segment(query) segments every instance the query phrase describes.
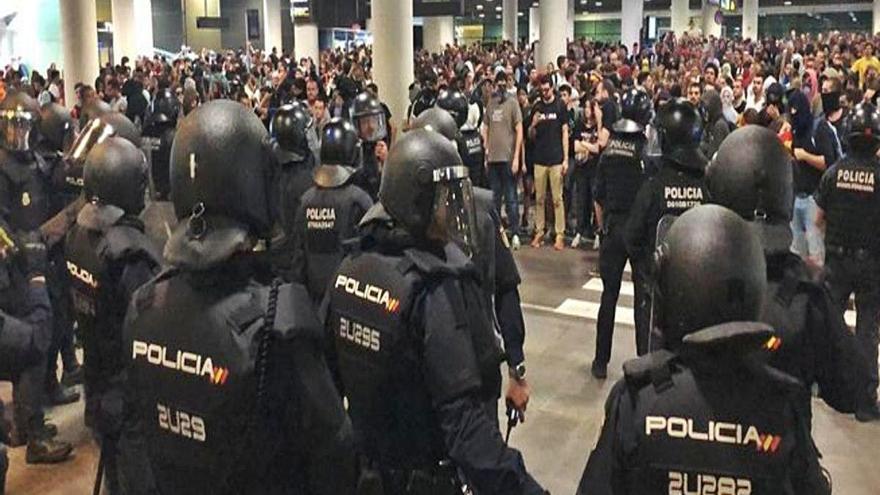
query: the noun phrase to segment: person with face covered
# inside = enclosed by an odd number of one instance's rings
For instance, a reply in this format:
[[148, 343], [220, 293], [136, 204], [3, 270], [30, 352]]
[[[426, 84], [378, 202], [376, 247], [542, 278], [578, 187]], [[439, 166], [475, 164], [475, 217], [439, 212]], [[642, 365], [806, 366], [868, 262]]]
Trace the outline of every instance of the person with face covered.
[[820, 179], [825, 170], [836, 162], [840, 157], [840, 147], [834, 130], [827, 125], [827, 119], [814, 128], [814, 121], [806, 95], [802, 92], [795, 90], [789, 98], [789, 112], [793, 137], [792, 148], [795, 161], [794, 167], [795, 201], [794, 217], [791, 225], [794, 237], [792, 249], [803, 257], [812, 267], [821, 267], [824, 263], [824, 242], [822, 233], [815, 225], [817, 206], [813, 196], [817, 191]]
[[730, 132], [730, 128], [724, 116], [722, 101], [718, 92], [713, 89], [708, 89], [703, 94], [700, 101], [704, 112], [703, 114], [705, 130], [700, 145], [700, 149], [705, 157], [710, 158], [714, 155], [721, 143], [727, 136]]

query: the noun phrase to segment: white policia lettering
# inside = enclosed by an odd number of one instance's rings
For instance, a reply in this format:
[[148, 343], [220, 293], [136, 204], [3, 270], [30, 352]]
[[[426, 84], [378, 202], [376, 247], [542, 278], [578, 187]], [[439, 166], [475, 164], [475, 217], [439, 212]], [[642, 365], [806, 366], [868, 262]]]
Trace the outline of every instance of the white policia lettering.
[[367, 284], [361, 290], [361, 282], [355, 279], [339, 274], [335, 283], [335, 288], [343, 288], [346, 292], [355, 296], [373, 303], [387, 306], [389, 302], [390, 296], [389, 292], [383, 288]]
[[726, 476], [718, 476], [707, 474], [692, 474], [674, 471], [669, 471], [668, 495], [752, 495], [752, 484], [749, 479], [737, 478]]
[[97, 289], [99, 285], [97, 280], [95, 276], [86, 270], [67, 260], [66, 264], [68, 271], [72, 276], [86, 284], [94, 289]]
[[136, 361], [139, 357], [146, 359], [148, 363], [197, 376], [204, 376], [213, 381], [218, 381], [217, 374], [211, 357], [204, 357], [196, 353], [177, 350], [169, 353], [167, 347], [157, 344], [134, 340], [132, 346], [132, 359]]
[[838, 170], [836, 186], [840, 189], [844, 189], [863, 192], [873, 193], [875, 182], [874, 172], [866, 170]]
[[656, 432], [663, 432], [671, 438], [686, 439], [736, 445], [746, 445], [753, 443], [760, 448], [764, 443], [764, 439], [755, 426], [745, 427], [739, 424], [724, 422], [709, 421], [704, 432], [695, 427], [693, 419], [688, 418], [674, 417], [648, 416], [645, 422], [645, 435], [650, 436]]
[[328, 208], [306, 208], [305, 212], [307, 221], [307, 228], [310, 230], [327, 230], [335, 228], [336, 213], [334, 208], [330, 207]]
[[378, 331], [360, 323], [351, 321], [343, 317], [340, 317], [339, 336], [344, 339], [363, 347], [368, 350], [378, 352], [381, 347], [381, 335]]
[[665, 199], [682, 200], [703, 200], [703, 193], [702, 188], [690, 186], [685, 187], [679, 186], [664, 186], [664, 195]]
[[177, 410], [157, 402], [158, 420], [159, 427], [174, 434], [200, 442], [206, 442], [206, 429], [204, 419], [196, 415]]

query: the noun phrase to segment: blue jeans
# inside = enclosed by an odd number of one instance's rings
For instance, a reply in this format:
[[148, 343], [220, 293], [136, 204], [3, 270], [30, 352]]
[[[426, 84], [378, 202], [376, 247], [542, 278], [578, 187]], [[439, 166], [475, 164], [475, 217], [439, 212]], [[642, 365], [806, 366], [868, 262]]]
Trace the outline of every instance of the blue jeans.
[[520, 225], [519, 202], [517, 193], [516, 180], [512, 172], [511, 165], [507, 162], [491, 162], [488, 166], [488, 180], [494, 196], [495, 206], [500, 218], [502, 201], [504, 201], [507, 218], [507, 224], [511, 236], [516, 235], [520, 235]]
[[818, 207], [813, 196], [798, 195], [795, 199], [793, 217], [791, 224], [791, 229], [793, 233], [792, 251], [820, 267], [824, 264], [825, 252], [823, 235], [815, 223]]

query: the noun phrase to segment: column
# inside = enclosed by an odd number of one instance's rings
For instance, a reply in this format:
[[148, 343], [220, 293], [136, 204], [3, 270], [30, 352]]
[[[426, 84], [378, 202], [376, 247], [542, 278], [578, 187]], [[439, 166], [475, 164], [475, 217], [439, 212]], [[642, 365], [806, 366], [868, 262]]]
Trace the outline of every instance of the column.
[[[135, 18], [134, 5], [133, 0], [112, 0], [111, 6], [112, 12], [113, 36], [113, 56], [115, 64], [119, 64], [124, 56], [126, 56], [133, 61], [138, 56], [137, 49], [136, 36], [138, 29], [137, 25], [138, 19]], [[135, 66], [132, 62], [131, 67]]]
[[671, 0], [671, 29], [676, 36], [679, 36], [685, 33], [689, 30], [689, 4], [688, 0]]
[[566, 0], [542, 0], [540, 4], [540, 29], [541, 37], [537, 55], [537, 65], [540, 70], [544, 70], [547, 64], [551, 62], [555, 65], [558, 56], [565, 55], [567, 46], [566, 42], [567, 30], [566, 26], [568, 19], [566, 15], [559, 14], [566, 11]]
[[294, 52], [297, 60], [304, 58], [311, 58], [315, 64], [319, 64], [319, 39], [318, 28], [315, 23], [307, 21], [294, 21]]
[[621, 40], [624, 46], [631, 52], [634, 43], [638, 43], [641, 48], [640, 30], [643, 24], [644, 12], [644, 5], [643, 0], [622, 0], [621, 35]]
[[153, 25], [152, 18], [152, 0], [134, 0], [134, 17], [137, 21], [138, 28], [135, 37], [136, 54], [146, 56], [152, 56], [154, 52]]
[[425, 17], [423, 21], [423, 42], [424, 48], [431, 53], [438, 53], [443, 51], [447, 45], [453, 45], [455, 41], [454, 20], [453, 16], [441, 16], [439, 17]]
[[873, 32], [875, 33], [880, 32], [880, 0], [873, 0]]
[[703, 0], [702, 15], [702, 28], [704, 36], [713, 36], [717, 38], [721, 36], [722, 30], [722, 24], [715, 21], [715, 14], [720, 10], [718, 6], [709, 4], [708, 0]]
[[[758, 0], [743, 0], [742, 7], [742, 31], [741, 35], [743, 39], [750, 39], [754, 40], [758, 39]], [[876, 17], [876, 6], [877, 2], [875, 0], [875, 19]]]
[[63, 61], [62, 65], [65, 88], [66, 104], [71, 108], [76, 102], [75, 91], [74, 87], [79, 81], [92, 86], [99, 70], [96, 7], [95, 0], [65, 0], [59, 2], [60, 9]]
[[531, 7], [529, 10], [529, 43], [531, 44], [539, 40], [540, 36], [540, 11], [539, 7]]
[[518, 38], [518, 19], [517, 15], [518, 11], [518, 0], [503, 0], [502, 13], [502, 40], [517, 42]]
[[575, 0], [567, 0], [567, 5], [566, 32], [567, 40], [572, 41], [574, 40], [575, 6]]
[[270, 53], [273, 47], [277, 49], [279, 56], [283, 48], [281, 20], [281, 9], [280, 0], [262, 0], [263, 23], [264, 39], [264, 52]]
[[396, 128], [400, 129], [409, 105], [408, 88], [414, 78], [413, 47], [413, 5], [412, 1], [388, 0], [372, 0], [373, 34], [374, 38], [373, 53], [373, 78], [377, 85], [382, 99], [388, 106], [393, 116], [393, 122]]

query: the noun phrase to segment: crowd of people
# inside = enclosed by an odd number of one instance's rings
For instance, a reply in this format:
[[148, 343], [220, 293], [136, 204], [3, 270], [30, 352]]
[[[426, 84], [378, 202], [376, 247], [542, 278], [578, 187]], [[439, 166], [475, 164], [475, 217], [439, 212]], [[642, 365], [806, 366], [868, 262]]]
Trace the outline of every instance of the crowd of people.
[[[810, 438], [810, 397], [747, 356], [766, 346], [766, 361], [808, 386], [817, 385], [826, 403], [863, 421], [877, 420], [877, 353], [880, 304], [880, 199], [873, 194], [880, 125], [880, 66], [871, 36], [836, 32], [752, 40], [668, 36], [640, 49], [579, 39], [552, 63], [537, 66], [532, 47], [513, 43], [446, 47], [442, 53], [417, 52], [407, 115], [393, 116], [373, 81], [370, 47], [324, 51], [318, 61], [247, 47], [221, 52], [183, 50], [177, 58], [123, 58], [65, 96], [62, 75], [53, 64], [44, 76], [18, 62], [5, 68], [0, 79], [0, 295], [0, 331], [24, 335], [3, 373], [15, 382], [14, 434], [5, 445], [27, 445], [27, 462], [61, 462], [73, 451], [44, 419], [43, 406], [77, 401], [72, 385], [85, 382], [87, 423], [97, 434], [107, 486], [112, 493], [191, 493], [196, 487], [254, 492], [359, 493], [451, 493], [470, 483], [481, 493], [545, 493], [500, 434], [496, 409], [503, 394], [512, 425], [523, 417], [529, 401], [518, 271], [510, 251], [523, 245], [597, 249], [603, 288], [592, 376], [606, 378], [624, 264], [632, 262], [638, 359], [624, 366], [627, 386], [613, 389], [603, 432], [584, 472], [579, 493], [645, 493], [659, 484], [688, 488], [686, 473], [656, 473], [634, 460], [630, 436], [644, 433], [638, 453], [681, 452], [676, 464], [737, 475], [720, 482], [750, 487], [760, 479], [772, 493], [831, 493]], [[747, 456], [701, 444], [693, 423], [680, 436], [673, 418], [627, 409], [637, 396], [651, 404], [672, 400], [691, 414], [749, 403], [771, 392], [780, 399], [735, 417], [747, 429], [730, 442], [727, 427], [711, 422], [709, 438], [775, 453], [782, 437], [789, 456], [758, 473]], [[151, 203], [171, 202], [176, 215], [157, 241], [138, 216]], [[241, 401], [204, 405], [204, 383], [182, 385], [180, 373], [205, 378]], [[724, 399], [706, 396], [694, 380], [707, 376], [738, 391]], [[859, 314], [854, 336], [842, 315], [853, 292]], [[74, 352], [74, 327], [85, 353], [82, 369]], [[502, 395], [499, 366], [506, 361], [510, 381]], [[299, 438], [308, 438], [302, 454], [287, 451]], [[693, 442], [678, 450], [670, 441], [688, 437]], [[504, 347], [498, 350], [490, 327], [498, 328]], [[351, 442], [358, 446], [357, 480]], [[716, 374], [718, 362], [734, 371]], [[667, 246], [655, 261], [655, 244]], [[271, 403], [293, 404], [278, 412]]]

